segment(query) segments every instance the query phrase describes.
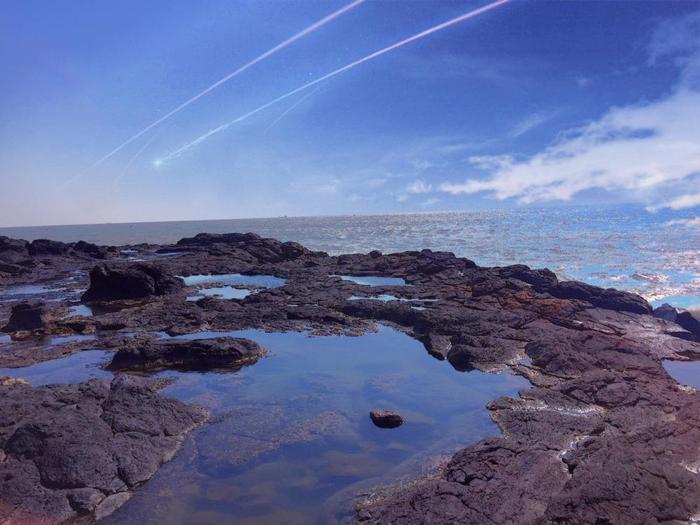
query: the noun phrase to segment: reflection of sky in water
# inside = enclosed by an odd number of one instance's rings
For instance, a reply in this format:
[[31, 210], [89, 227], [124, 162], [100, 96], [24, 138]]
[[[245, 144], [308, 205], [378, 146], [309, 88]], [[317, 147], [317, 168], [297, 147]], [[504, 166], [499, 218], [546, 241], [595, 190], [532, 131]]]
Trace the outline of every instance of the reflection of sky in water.
[[[382, 327], [379, 333], [356, 337], [313, 337], [300, 333], [280, 334], [249, 330], [228, 333], [256, 340], [270, 352], [266, 358], [235, 373], [196, 373], [163, 372], [157, 376], [178, 378], [163, 393], [185, 401], [203, 405], [224, 418], [194, 434], [199, 453], [193, 456], [191, 446], [162, 468], [144, 491], [137, 491], [132, 500], [104, 523], [130, 523], [137, 519], [157, 523], [328, 523], [357, 489], [414, 472], [430, 457], [451, 451], [498, 431], [484, 405], [501, 395], [512, 395], [528, 383], [510, 374], [458, 373], [446, 362], [429, 357], [422, 344], [397, 331]], [[229, 458], [240, 450], [287, 435], [290, 428], [296, 429], [289, 444], [271, 448], [251, 462], [234, 464]], [[395, 430], [379, 429], [372, 424], [367, 413], [374, 408], [394, 408], [403, 414], [407, 423]], [[312, 440], [297, 439], [305, 422], [314, 422], [330, 412], [336, 415], [334, 430], [312, 432]], [[249, 412], [226, 418], [227, 413], [240, 407], [252, 407]], [[181, 337], [190, 338], [223, 335], [215, 332]], [[172, 491], [177, 491], [177, 502], [173, 502]]]
[[667, 360], [663, 362], [663, 366], [669, 374], [681, 384], [693, 387], [696, 389], [700, 390], [700, 361], [677, 361]]
[[360, 285], [373, 286], [403, 286], [407, 284], [403, 278], [374, 276], [362, 276], [340, 275], [334, 275], [334, 276], [346, 281], [350, 281]]
[[197, 295], [187, 297], [187, 301], [196, 301], [205, 296], [216, 297], [223, 299], [242, 299], [256, 292], [242, 288], [236, 288], [236, 286], [253, 286], [261, 288], [276, 288], [286, 285], [286, 280], [269, 275], [222, 274], [220, 275], [196, 275], [184, 277], [185, 285], [194, 287], [215, 284], [221, 284], [226, 286], [202, 288], [197, 291]]
[[100, 366], [106, 363], [112, 354], [111, 352], [96, 350], [89, 350], [76, 353], [66, 357], [43, 362], [20, 368], [0, 368], [0, 376], [9, 376], [24, 379], [34, 386], [62, 383], [78, 383], [94, 379], [112, 378], [112, 373], [101, 369]]
[[80, 316], [85, 317], [89, 317], [93, 315], [93, 310], [89, 306], [80, 304], [82, 305], [77, 305], [69, 307], [69, 310], [64, 317], [65, 319]]
[[217, 297], [223, 299], [242, 299], [253, 293], [249, 290], [236, 288], [228, 286], [220, 287], [207, 288], [199, 290], [197, 295], [187, 297], [187, 301], [196, 301], [205, 296], [212, 297]]
[[287, 280], [269, 275], [253, 275], [231, 274], [223, 274], [221, 275], [196, 275], [188, 276], [183, 278], [186, 286], [200, 286], [208, 284], [238, 285], [255, 286], [266, 288], [275, 288], [284, 286]]
[[98, 336], [92, 335], [72, 335], [68, 336], [61, 336], [51, 337], [47, 343], [52, 346], [56, 346], [68, 343], [75, 342], [82, 342], [96, 340]]

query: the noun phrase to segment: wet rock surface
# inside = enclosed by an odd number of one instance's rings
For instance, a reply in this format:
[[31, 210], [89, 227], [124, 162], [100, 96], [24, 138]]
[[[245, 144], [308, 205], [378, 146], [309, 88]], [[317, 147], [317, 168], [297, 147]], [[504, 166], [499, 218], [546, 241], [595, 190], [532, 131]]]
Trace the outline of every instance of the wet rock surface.
[[[560, 282], [552, 272], [521, 266], [485, 268], [449, 253], [426, 250], [387, 254], [377, 253], [334, 256], [251, 234], [198, 235], [173, 245], [81, 248], [77, 246], [0, 239], [0, 287], [47, 281], [61, 284], [75, 295], [51, 303], [52, 311], [65, 311], [79, 289], [90, 287], [83, 301], [99, 301], [102, 308], [89, 317], [56, 318], [49, 329], [54, 336], [97, 335], [100, 348], [117, 352], [114, 360], [129, 369], [192, 366], [186, 345], [158, 342], [152, 333], [182, 334], [247, 329], [357, 335], [374, 329], [376, 321], [388, 324], [421, 341], [431, 355], [458, 370], [513, 371], [533, 384], [516, 398], [493, 399], [488, 408], [503, 434], [474, 444], [457, 453], [438, 474], [358, 503], [357, 521], [364, 523], [684, 523], [700, 513], [699, 449], [700, 437], [700, 393], [677, 384], [660, 365], [663, 359], [698, 359], [700, 351], [692, 323], [678, 324], [678, 317], [654, 316], [647, 302], [633, 294], [572, 282]], [[155, 394], [102, 383], [37, 388], [5, 382], [6, 399], [49, 395], [49, 408], [39, 410], [13, 442], [18, 413], [8, 403], [0, 404], [0, 418], [14, 431], [3, 438], [4, 464], [20, 461], [28, 469], [14, 488], [0, 491], [12, 509], [53, 509], [61, 519], [85, 512], [100, 516], [98, 497], [105, 511], [122, 503], [128, 488], [147, 479], [160, 462], [147, 460], [144, 469], [115, 476], [124, 484], [114, 488], [105, 481], [121, 454], [141, 454], [139, 446], [114, 441], [117, 435], [147, 433], [151, 449], [147, 459], [172, 453], [171, 439], [160, 442], [136, 422], [112, 437], [90, 434], [94, 458], [104, 458], [100, 450], [111, 450], [111, 459], [87, 469], [94, 478], [72, 471], [54, 484], [55, 461], [29, 456], [43, 450], [43, 434], [60, 432], [53, 408], [74, 416], [75, 406], [86, 403], [84, 411], [112, 426], [94, 406], [95, 389], [120, 391], [120, 414], [132, 419], [171, 402]], [[242, 299], [223, 300], [209, 297], [187, 302], [174, 276], [233, 273], [271, 275], [287, 280], [283, 287], [262, 289]], [[223, 436], [220, 451], [210, 451], [212, 469], [219, 462], [259, 454], [271, 446], [267, 437], [280, 419], [239, 406], [228, 420], [237, 435]], [[31, 340], [0, 344], [0, 366], [20, 366], [95, 347], [94, 342], [72, 341], [51, 346]], [[181, 434], [199, 421], [180, 405], [165, 417], [179, 430], [163, 432], [163, 438]], [[364, 286], [338, 277], [350, 275], [404, 278], [407, 286]], [[313, 417], [306, 427], [280, 429], [278, 443], [298, 442], [317, 432]], [[199, 351], [219, 360], [218, 353], [229, 340]], [[0, 320], [9, 319], [12, 303], [0, 303]], [[326, 414], [321, 420], [336, 426], [338, 418]], [[397, 300], [372, 300], [383, 295]]]
[[215, 338], [211, 339], [185, 340], [149, 340], [130, 348], [126, 347], [119, 349], [107, 367], [111, 371], [151, 371], [167, 369], [188, 370], [232, 370], [240, 368], [247, 364], [251, 364], [264, 355], [265, 351], [258, 343], [247, 339], [239, 338]]
[[90, 286], [81, 299], [85, 303], [105, 301], [140, 299], [164, 295], [176, 292], [183, 288], [184, 284], [180, 278], [167, 274], [160, 266], [145, 264], [132, 264], [122, 268], [114, 267], [105, 264], [95, 266], [90, 272]]
[[10, 523], [57, 523], [92, 514], [103, 517], [129, 497], [129, 490], [151, 477], [162, 463], [169, 459], [181, 445], [183, 435], [206, 419], [203, 411], [163, 397], [144, 379], [121, 377], [110, 381], [93, 381], [77, 385], [62, 385], [34, 388], [26, 384], [0, 384], [0, 521]]

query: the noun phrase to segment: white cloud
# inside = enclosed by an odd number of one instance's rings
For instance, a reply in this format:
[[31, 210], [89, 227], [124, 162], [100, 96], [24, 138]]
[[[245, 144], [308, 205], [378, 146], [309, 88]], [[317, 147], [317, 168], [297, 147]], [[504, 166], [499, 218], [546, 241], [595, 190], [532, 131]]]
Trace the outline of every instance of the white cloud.
[[678, 219], [665, 222], [663, 226], [673, 226], [678, 225], [690, 227], [696, 227], [700, 228], [700, 217], [696, 217], [694, 218], [682, 219]]
[[525, 203], [549, 200], [567, 200], [582, 191], [594, 188], [613, 190], [645, 190], [664, 184], [680, 181], [700, 172], [700, 92], [681, 89], [668, 98], [650, 103], [611, 109], [599, 120], [588, 125], [526, 160], [518, 161], [509, 156], [470, 157], [472, 164], [491, 173], [487, 179], [472, 179], [459, 184], [447, 183], [440, 185], [440, 190], [454, 194], [483, 192], [491, 192], [499, 199], [516, 198]]
[[419, 204], [423, 208], [427, 208], [432, 206], [436, 204], [440, 201], [438, 198], [429, 198]]
[[676, 210], [700, 206], [700, 193], [695, 193], [693, 194], [687, 194], [681, 195], [669, 201], [650, 207], [652, 211], [665, 208], [668, 208]]
[[[699, 194], [687, 193], [688, 185], [700, 172], [700, 81], [700, 28], [700, 12], [663, 23], [656, 32], [650, 47], [650, 65], [669, 57], [679, 68], [679, 83], [671, 94], [658, 100], [611, 108], [598, 120], [563, 134], [561, 139], [526, 159], [517, 159], [508, 155], [469, 157], [469, 164], [486, 172], [486, 177], [468, 179], [461, 183], [446, 182], [439, 185], [439, 190], [453, 194], [469, 194], [485, 192], [499, 199], [516, 199], [523, 203], [570, 199], [580, 192], [593, 189], [633, 192], [650, 196], [662, 189], [668, 194], [677, 194], [663, 204], [654, 203], [653, 208], [667, 207], [678, 209], [700, 205]], [[534, 116], [514, 129], [514, 134], [538, 123]]]
[[413, 194], [419, 194], [428, 193], [432, 190], [432, 186], [430, 183], [426, 183], [424, 180], [418, 179], [410, 183], [406, 188], [406, 192]]

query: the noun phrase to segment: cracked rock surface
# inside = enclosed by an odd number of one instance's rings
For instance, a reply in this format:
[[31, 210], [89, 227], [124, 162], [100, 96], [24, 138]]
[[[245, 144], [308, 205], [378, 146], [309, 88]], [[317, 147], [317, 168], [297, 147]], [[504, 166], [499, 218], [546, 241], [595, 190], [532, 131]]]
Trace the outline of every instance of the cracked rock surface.
[[102, 517], [114, 510], [129, 497], [129, 491], [151, 477], [159, 467], [177, 451], [185, 433], [204, 421], [206, 414], [201, 410], [160, 396], [149, 381], [123, 375], [111, 381], [95, 381], [74, 385], [58, 385], [34, 388], [26, 384], [0, 385], [0, 521], [7, 523], [56, 523], [91, 514]]

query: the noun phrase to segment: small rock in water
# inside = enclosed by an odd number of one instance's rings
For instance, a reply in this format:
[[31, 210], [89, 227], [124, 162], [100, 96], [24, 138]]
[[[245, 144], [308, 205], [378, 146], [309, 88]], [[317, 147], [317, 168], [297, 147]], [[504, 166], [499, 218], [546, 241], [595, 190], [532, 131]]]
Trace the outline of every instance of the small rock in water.
[[397, 412], [385, 410], [374, 410], [370, 412], [370, 417], [375, 425], [381, 428], [395, 428], [399, 426], [403, 423], [403, 417]]

